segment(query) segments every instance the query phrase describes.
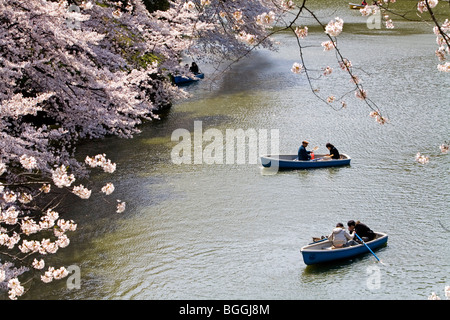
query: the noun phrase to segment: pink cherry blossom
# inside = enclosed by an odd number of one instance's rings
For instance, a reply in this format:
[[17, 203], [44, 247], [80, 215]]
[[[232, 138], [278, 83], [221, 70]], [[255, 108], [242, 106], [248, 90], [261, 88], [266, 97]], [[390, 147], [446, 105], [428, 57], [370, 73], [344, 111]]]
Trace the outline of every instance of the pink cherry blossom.
[[329, 34], [331, 36], [337, 36], [342, 32], [343, 28], [344, 22], [341, 18], [337, 17], [336, 16], [335, 20], [330, 21], [325, 28], [325, 33]]
[[297, 62], [295, 62], [292, 67], [291, 70], [293, 73], [300, 74], [303, 69], [303, 65]]

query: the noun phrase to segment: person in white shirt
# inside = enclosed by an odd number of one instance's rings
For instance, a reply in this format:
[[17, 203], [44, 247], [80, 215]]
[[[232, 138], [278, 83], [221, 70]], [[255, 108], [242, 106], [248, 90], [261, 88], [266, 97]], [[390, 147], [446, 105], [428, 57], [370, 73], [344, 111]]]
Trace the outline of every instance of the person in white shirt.
[[354, 233], [348, 233], [347, 229], [346, 231], [343, 224], [341, 223], [337, 223], [331, 234], [328, 238], [332, 242], [333, 248], [339, 248], [346, 247], [353, 244], [353, 243]]

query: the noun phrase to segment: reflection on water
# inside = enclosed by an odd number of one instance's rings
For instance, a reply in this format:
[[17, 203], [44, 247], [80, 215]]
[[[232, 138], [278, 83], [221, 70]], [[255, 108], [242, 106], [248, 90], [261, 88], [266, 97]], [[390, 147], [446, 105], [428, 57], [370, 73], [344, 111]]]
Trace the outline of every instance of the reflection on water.
[[[449, 194], [448, 188], [449, 156], [440, 154], [438, 146], [448, 138], [449, 76], [436, 72], [435, 41], [433, 34], [410, 34], [411, 22], [405, 32], [400, 29], [386, 36], [372, 34], [369, 39], [353, 30], [358, 26], [364, 29], [364, 21], [345, 10], [341, 16], [356, 23], [343, 33], [340, 44], [344, 53], [351, 58], [364, 81], [365, 88], [391, 120], [390, 125], [380, 126], [367, 116], [370, 110], [355, 99], [348, 98], [348, 108], [338, 112], [320, 103], [312, 94], [306, 80], [290, 72], [291, 64], [299, 59], [293, 36], [281, 34], [275, 38], [283, 44], [278, 52], [258, 51], [238, 64], [210, 89], [208, 78], [188, 88], [193, 95], [192, 99], [176, 105], [161, 122], [144, 125], [142, 133], [131, 140], [108, 139], [80, 147], [80, 154], [105, 153], [119, 166], [114, 176], [95, 176], [94, 183], [100, 185], [112, 181], [116, 187], [115, 197], [127, 202], [127, 211], [121, 216], [108, 209], [108, 199], [91, 199], [86, 202], [76, 201], [68, 213], [79, 225], [70, 246], [49, 259], [48, 264], [79, 265], [82, 271], [81, 290], [68, 290], [63, 281], [46, 285], [34, 284], [26, 298], [42, 299], [335, 299], [335, 291], [356, 299], [425, 299], [432, 291], [441, 292], [449, 282], [449, 246], [435, 246], [436, 239], [446, 238], [447, 231], [439, 225], [449, 226], [448, 212]], [[342, 152], [352, 156], [352, 164], [346, 167], [288, 171], [268, 175], [257, 165], [236, 165], [174, 165], [169, 157], [175, 142], [170, 141], [174, 129], [184, 128], [192, 132], [194, 121], [202, 121], [203, 129], [279, 129], [281, 153], [296, 153], [301, 140], [307, 139], [324, 154], [326, 142], [331, 142]], [[327, 235], [338, 221], [344, 223], [349, 219], [361, 220], [372, 228], [389, 234], [389, 244], [376, 252], [385, 265], [380, 265], [381, 287], [375, 290], [367, 287], [368, 266], [378, 265], [373, 256], [369, 254], [336, 264], [306, 267], [299, 250], [315, 236]], [[310, 67], [316, 69], [335, 64], [333, 55], [313, 47], [305, 55]], [[317, 82], [322, 94], [342, 90], [340, 84], [349, 82], [343, 73], [336, 71], [329, 80]], [[431, 156], [429, 165], [420, 165], [413, 160], [417, 151]], [[310, 31], [309, 41], [319, 41], [322, 33]], [[322, 16], [336, 13], [337, 7], [321, 10]]]

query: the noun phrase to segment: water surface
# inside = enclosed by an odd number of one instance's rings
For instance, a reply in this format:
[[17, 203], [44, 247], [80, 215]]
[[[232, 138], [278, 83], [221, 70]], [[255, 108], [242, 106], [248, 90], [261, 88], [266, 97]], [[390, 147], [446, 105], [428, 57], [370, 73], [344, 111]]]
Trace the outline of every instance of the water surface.
[[[93, 176], [98, 187], [111, 180], [116, 186], [115, 197], [127, 202], [127, 211], [121, 215], [114, 212], [104, 198], [99, 197], [86, 201], [75, 201], [66, 208], [79, 225], [70, 246], [49, 259], [50, 263], [80, 266], [82, 275], [81, 290], [68, 290], [64, 280], [47, 285], [36, 283], [25, 298], [40, 299], [337, 299], [425, 299], [433, 290], [443, 297], [444, 286], [449, 284], [450, 265], [448, 239], [450, 227], [448, 215], [449, 193], [449, 155], [440, 154], [439, 145], [449, 138], [449, 77], [436, 71], [435, 38], [414, 23], [404, 23], [394, 30], [367, 30], [363, 17], [338, 7], [320, 12], [324, 16], [338, 13], [351, 23], [338, 40], [344, 55], [351, 59], [370, 97], [391, 121], [382, 127], [368, 116], [370, 109], [351, 94], [346, 97], [348, 108], [337, 111], [320, 102], [312, 93], [305, 78], [290, 72], [291, 65], [299, 59], [294, 36], [285, 33], [275, 36], [281, 47], [277, 52], [260, 50], [240, 62], [213, 85], [208, 80], [211, 66], [201, 66], [206, 73], [206, 80], [187, 88], [193, 98], [176, 104], [163, 120], [142, 126], [142, 133], [130, 141], [112, 138], [82, 146], [79, 154], [106, 153], [118, 166], [116, 174]], [[279, 129], [281, 153], [296, 153], [302, 139], [310, 140], [310, 147], [320, 146], [319, 152], [326, 152], [325, 144], [330, 141], [342, 152], [353, 157], [349, 167], [281, 172], [275, 175], [265, 175], [259, 166], [253, 164], [173, 165], [170, 156], [172, 148], [171, 134], [175, 129], [184, 128], [192, 132], [195, 121], [202, 121], [203, 129], [216, 128], [225, 134], [226, 129]], [[376, 252], [385, 264], [379, 265], [370, 253], [347, 262], [318, 267], [304, 265], [299, 249], [314, 237], [328, 234], [337, 222], [345, 223], [350, 219], [361, 220], [372, 228], [389, 234], [388, 245]], [[336, 70], [329, 78], [314, 83], [320, 94], [340, 96], [351, 88], [346, 75], [338, 70], [333, 53], [325, 53], [319, 45], [324, 36], [319, 30], [310, 32], [308, 42], [316, 46], [304, 51], [310, 70], [331, 66]], [[367, 285], [371, 266], [379, 266], [381, 285], [374, 289]], [[413, 161], [417, 151], [430, 156], [430, 162], [425, 166]]]

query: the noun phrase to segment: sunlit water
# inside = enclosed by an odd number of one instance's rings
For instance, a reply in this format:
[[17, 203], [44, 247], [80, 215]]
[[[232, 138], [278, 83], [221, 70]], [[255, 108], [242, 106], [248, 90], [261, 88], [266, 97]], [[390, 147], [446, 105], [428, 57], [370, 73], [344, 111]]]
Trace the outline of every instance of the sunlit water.
[[[186, 89], [194, 96], [187, 101], [176, 104], [167, 116], [160, 121], [143, 126], [141, 134], [130, 140], [112, 138], [82, 146], [79, 154], [105, 153], [119, 166], [115, 174], [94, 176], [95, 188], [111, 181], [116, 185], [115, 194], [105, 198], [99, 196], [65, 205], [64, 209], [78, 224], [78, 231], [71, 236], [71, 245], [49, 259], [50, 265], [79, 265], [81, 272], [81, 289], [68, 290], [65, 280], [48, 284], [35, 283], [25, 297], [31, 299], [348, 299], [425, 299], [433, 291], [443, 296], [444, 285], [450, 285], [449, 232], [449, 156], [440, 153], [439, 145], [449, 138], [449, 75], [437, 72], [434, 35], [414, 29], [414, 23], [400, 24], [396, 30], [368, 30], [362, 17], [346, 10], [338, 13], [352, 23], [340, 37], [339, 44], [344, 55], [351, 59], [370, 97], [391, 121], [382, 127], [369, 117], [369, 108], [348, 94], [346, 110], [336, 111], [319, 101], [312, 93], [305, 78], [289, 71], [293, 63], [300, 60], [293, 35], [279, 34], [274, 38], [281, 43], [278, 52], [258, 51], [236, 65], [211, 87], [208, 78], [209, 66], [203, 66], [207, 79]], [[257, 164], [174, 165], [171, 161], [171, 133], [180, 127], [193, 131], [194, 121], [202, 121], [203, 129], [216, 128], [225, 135], [226, 129], [279, 129], [281, 153], [296, 153], [301, 140], [308, 139], [311, 147], [319, 145], [319, 152], [326, 152], [325, 143], [331, 142], [353, 158], [349, 167], [281, 172], [275, 175], [266, 175]], [[346, 223], [349, 219], [360, 220], [372, 228], [389, 234], [388, 245], [375, 252], [385, 264], [379, 265], [371, 254], [360, 256], [351, 261], [316, 267], [304, 265], [299, 249], [314, 237], [328, 234], [337, 222]], [[336, 71], [328, 78], [314, 83], [322, 95], [333, 94], [339, 96], [350, 87], [346, 75], [338, 70], [333, 53], [325, 53], [320, 46], [304, 50], [309, 69], [320, 69], [330, 64]], [[379, 266], [380, 284], [375, 287], [368, 285], [372, 266]], [[113, 209], [116, 197], [128, 203], [126, 212], [118, 215]], [[430, 162], [424, 166], [414, 161], [417, 151], [430, 156]], [[307, 41], [316, 45], [323, 41], [322, 33], [311, 31]]]

